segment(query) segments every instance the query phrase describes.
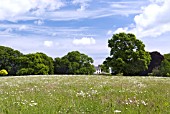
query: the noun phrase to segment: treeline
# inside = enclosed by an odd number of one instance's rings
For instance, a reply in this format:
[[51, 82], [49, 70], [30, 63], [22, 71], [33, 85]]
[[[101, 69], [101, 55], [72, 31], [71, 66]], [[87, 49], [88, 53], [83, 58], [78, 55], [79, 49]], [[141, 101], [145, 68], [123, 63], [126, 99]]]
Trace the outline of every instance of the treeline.
[[[110, 56], [106, 58], [102, 65], [100, 65], [101, 68], [103, 73], [111, 72], [108, 70], [111, 70], [113, 75], [123, 75], [128, 76], [143, 75], [166, 76], [170, 76], [170, 54], [161, 55], [159, 52], [154, 52], [150, 53], [145, 50], [145, 46], [143, 42], [138, 39], [137, 39], [135, 35], [130, 33], [126, 34], [127, 33], [121, 33], [117, 34], [114, 34], [111, 39], [108, 40], [108, 46], [111, 50], [110, 51]], [[95, 72], [95, 68], [93, 64], [93, 59], [87, 55], [81, 53], [77, 51], [73, 51], [62, 57], [61, 58], [57, 57], [54, 59], [50, 57], [43, 53], [39, 52], [25, 55], [18, 51], [8, 47], [0, 46], [0, 75], [38, 75], [61, 74], [84, 74], [89, 75], [94, 73]]]
[[95, 69], [93, 65], [92, 66], [93, 61], [94, 60], [90, 57], [77, 51], [73, 51], [68, 53], [68, 54], [61, 58], [58, 58], [58, 57], [54, 59], [50, 57], [45, 54], [40, 52], [29, 54], [24, 54], [18, 51], [8, 47], [2, 46], [0, 46], [0, 69], [2, 74], [3, 74], [5, 69], [9, 75], [43, 75], [62, 74], [93, 74], [95, 71]]

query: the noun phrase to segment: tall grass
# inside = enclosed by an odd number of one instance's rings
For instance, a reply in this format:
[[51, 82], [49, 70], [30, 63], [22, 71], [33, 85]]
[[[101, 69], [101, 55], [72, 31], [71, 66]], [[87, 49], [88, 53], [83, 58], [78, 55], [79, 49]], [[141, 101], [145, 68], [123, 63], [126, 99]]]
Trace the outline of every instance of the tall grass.
[[89, 114], [112, 114], [116, 113], [131, 114], [170, 114], [170, 78], [143, 77], [129, 77], [107, 76], [28, 76], [24, 77], [0, 77], [0, 114], [59, 114], [70, 113], [75, 114], [84, 113]]

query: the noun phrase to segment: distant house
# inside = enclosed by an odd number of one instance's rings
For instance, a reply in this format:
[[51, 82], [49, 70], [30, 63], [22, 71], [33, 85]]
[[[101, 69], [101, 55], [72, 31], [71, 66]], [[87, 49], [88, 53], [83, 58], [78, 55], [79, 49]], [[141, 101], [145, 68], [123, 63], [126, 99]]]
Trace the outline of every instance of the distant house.
[[111, 67], [109, 67], [109, 73], [112, 74], [113, 72]]
[[100, 67], [98, 66], [95, 67], [96, 71], [95, 70], [94, 74], [101, 74], [102, 72]]

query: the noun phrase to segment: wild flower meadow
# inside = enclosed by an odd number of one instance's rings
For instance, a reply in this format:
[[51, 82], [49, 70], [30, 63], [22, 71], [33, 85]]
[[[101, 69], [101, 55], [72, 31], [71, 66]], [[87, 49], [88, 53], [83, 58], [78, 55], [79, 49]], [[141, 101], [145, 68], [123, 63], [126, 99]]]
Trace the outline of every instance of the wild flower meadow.
[[61, 114], [68, 113], [77, 114], [81, 113], [92, 114], [112, 114], [116, 113], [129, 114], [170, 114], [170, 78], [152, 77], [134, 77], [112, 76], [99, 76], [94, 76], [36, 76], [14, 77], [0, 77], [0, 114]]

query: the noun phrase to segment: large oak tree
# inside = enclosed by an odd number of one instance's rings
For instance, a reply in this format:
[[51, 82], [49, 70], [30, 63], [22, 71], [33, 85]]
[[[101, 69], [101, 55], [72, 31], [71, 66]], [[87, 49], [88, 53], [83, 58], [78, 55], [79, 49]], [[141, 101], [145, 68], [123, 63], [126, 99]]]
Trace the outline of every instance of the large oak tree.
[[112, 38], [108, 41], [108, 47], [112, 48], [111, 49], [110, 53], [110, 57], [106, 58], [106, 61], [103, 63], [107, 66], [111, 67], [114, 72], [117, 73], [122, 73], [125, 75], [138, 75], [139, 73], [140, 72], [146, 70], [148, 67], [148, 65], [150, 62], [151, 57], [150, 57], [149, 53], [144, 50], [145, 46], [142, 41], [138, 40], [134, 34], [127, 33], [129, 34], [124, 33], [120, 33], [118, 34], [114, 34]]

